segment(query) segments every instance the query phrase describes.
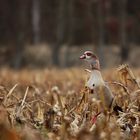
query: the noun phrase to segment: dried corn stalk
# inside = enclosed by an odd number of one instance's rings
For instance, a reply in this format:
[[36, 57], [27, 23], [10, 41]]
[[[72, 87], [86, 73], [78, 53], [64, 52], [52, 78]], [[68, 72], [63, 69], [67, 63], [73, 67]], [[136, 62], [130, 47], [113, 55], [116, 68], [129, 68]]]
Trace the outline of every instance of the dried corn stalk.
[[124, 65], [120, 65], [117, 69], [117, 72], [118, 70], [120, 80], [127, 86], [128, 85], [128, 81], [129, 81], [137, 85], [139, 89], [140, 87], [140, 86], [138, 82], [137, 81], [136, 76], [135, 78], [134, 74], [130, 68], [128, 64], [122, 64]]

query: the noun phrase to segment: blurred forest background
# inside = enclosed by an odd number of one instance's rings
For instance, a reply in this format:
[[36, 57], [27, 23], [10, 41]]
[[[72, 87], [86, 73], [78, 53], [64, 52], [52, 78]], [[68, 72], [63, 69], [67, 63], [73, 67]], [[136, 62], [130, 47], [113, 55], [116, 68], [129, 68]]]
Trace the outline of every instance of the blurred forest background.
[[134, 66], [139, 66], [140, 52], [139, 46], [140, 44], [140, 0], [0, 0], [0, 66], [6, 65], [15, 68], [20, 68], [26, 66], [43, 67], [50, 66], [54, 66], [65, 67], [79, 65], [79, 61], [78, 58], [81, 53], [86, 50], [92, 50], [98, 54], [103, 67], [111, 66], [127, 62], [131, 63]]

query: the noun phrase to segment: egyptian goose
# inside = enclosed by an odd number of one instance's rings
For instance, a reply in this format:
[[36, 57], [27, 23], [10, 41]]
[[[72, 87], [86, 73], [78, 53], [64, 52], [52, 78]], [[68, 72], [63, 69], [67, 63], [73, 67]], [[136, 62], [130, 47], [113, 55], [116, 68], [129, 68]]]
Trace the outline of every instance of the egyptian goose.
[[[96, 99], [101, 101], [102, 103], [102, 111], [104, 111], [104, 109], [108, 109], [107, 110], [111, 108], [112, 107], [113, 99], [114, 101], [114, 96], [111, 91], [110, 89], [103, 79], [100, 69], [100, 65], [98, 57], [92, 52], [90, 51], [85, 51], [83, 55], [80, 56], [80, 59], [82, 59], [88, 62], [89, 63], [91, 68], [89, 80], [87, 81], [86, 85], [89, 89], [93, 90], [95, 96], [94, 96]], [[114, 111], [118, 112], [118, 110], [121, 111], [123, 110], [118, 106], [117, 107], [116, 102], [113, 106]]]

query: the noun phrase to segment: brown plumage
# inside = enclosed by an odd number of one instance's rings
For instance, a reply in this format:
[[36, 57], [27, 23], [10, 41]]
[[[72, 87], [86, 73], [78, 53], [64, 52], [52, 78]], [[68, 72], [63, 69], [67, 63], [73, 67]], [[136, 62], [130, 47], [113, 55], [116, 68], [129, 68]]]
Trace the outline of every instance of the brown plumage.
[[[110, 109], [112, 105], [113, 99], [114, 101], [114, 96], [111, 91], [107, 84], [104, 81], [100, 71], [100, 65], [98, 57], [93, 53], [90, 51], [86, 51], [81, 57], [80, 55], [80, 59], [86, 60], [90, 65], [91, 67], [91, 71], [90, 76], [86, 84], [86, 88], [87, 87], [94, 91], [94, 98], [96, 98], [96, 99], [101, 101], [102, 106], [102, 110], [106, 109]], [[116, 102], [113, 107], [117, 108]], [[119, 110], [121, 111], [120, 107]]]

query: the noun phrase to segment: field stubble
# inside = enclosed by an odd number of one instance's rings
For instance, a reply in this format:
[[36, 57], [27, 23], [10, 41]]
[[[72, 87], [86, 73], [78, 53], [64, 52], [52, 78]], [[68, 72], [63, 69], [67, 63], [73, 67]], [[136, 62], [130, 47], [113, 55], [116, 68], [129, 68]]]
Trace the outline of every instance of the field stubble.
[[[99, 115], [95, 123], [93, 123], [93, 117], [99, 110], [99, 101], [92, 98], [92, 93], [87, 89], [84, 86], [89, 74], [83, 70], [77, 68], [65, 69], [50, 69], [36, 70], [26, 69], [18, 71], [13, 70], [5, 68], [0, 70], [0, 131], [0, 140], [22, 140], [32, 140], [30, 139], [39, 140], [94, 140], [92, 139], [104, 140], [115, 139], [113, 140], [127, 139], [131, 139], [136, 140], [140, 139], [140, 92], [139, 81], [138, 81], [140, 73], [138, 70], [131, 70], [128, 65], [123, 65], [117, 69], [105, 70], [103, 72], [103, 76], [111, 88], [114, 95], [115, 95], [115, 99], [119, 106], [123, 107], [123, 112], [116, 116], [112, 110], [108, 111], [103, 114]], [[134, 77], [133, 71], [136, 75]]]

